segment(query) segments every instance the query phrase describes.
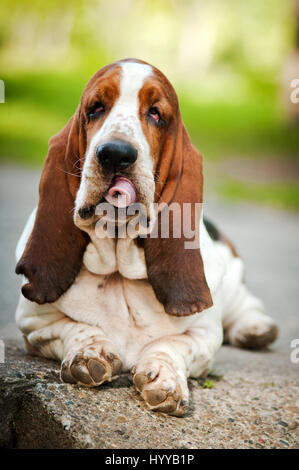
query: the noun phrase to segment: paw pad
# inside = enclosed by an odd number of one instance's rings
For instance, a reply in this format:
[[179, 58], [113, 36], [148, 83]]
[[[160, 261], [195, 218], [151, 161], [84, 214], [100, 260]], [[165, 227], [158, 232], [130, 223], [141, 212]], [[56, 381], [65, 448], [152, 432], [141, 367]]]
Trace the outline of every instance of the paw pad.
[[120, 373], [122, 366], [122, 362], [114, 353], [100, 354], [96, 357], [88, 357], [88, 354], [83, 352], [75, 352], [71, 357], [64, 360], [61, 365], [61, 380], [67, 383], [80, 384], [91, 387], [99, 385], [106, 381], [110, 381]]
[[[136, 373], [133, 378], [133, 382], [136, 388], [141, 394], [146, 403], [151, 410], [165, 413], [176, 416], [181, 416], [185, 414], [188, 406], [188, 392], [187, 383], [180, 385], [181, 379], [177, 376], [168, 367], [162, 366], [157, 373], [151, 371]], [[183, 389], [186, 397], [183, 397]]]

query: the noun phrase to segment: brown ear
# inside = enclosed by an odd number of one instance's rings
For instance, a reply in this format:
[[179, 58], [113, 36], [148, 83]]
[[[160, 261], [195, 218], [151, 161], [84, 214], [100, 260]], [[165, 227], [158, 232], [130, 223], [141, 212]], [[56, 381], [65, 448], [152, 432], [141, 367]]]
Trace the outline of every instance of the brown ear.
[[88, 237], [74, 225], [73, 219], [74, 199], [79, 183], [80, 172], [76, 177], [76, 168], [79, 157], [79, 112], [77, 112], [60, 132], [50, 139], [48, 153], [40, 181], [39, 192], [39, 202], [33, 229], [23, 254], [16, 268], [16, 273], [25, 275], [28, 281], [22, 288], [23, 295], [30, 300], [42, 304], [49, 302], [53, 302], [67, 290], [73, 282], [81, 266], [82, 258], [87, 242]]
[[[173, 238], [171, 229], [173, 220], [170, 220], [170, 227], [169, 238], [146, 238], [144, 242], [145, 256], [147, 266], [148, 278], [158, 299], [164, 306], [166, 312], [171, 315], [182, 316], [190, 315], [208, 308], [213, 304], [209, 288], [206, 281], [200, 249], [185, 249], [186, 238], [182, 234], [182, 238]], [[203, 178], [202, 173], [202, 156], [193, 146], [180, 118], [175, 140], [170, 134], [166, 140], [162, 156], [160, 160], [159, 177], [159, 183], [156, 187], [156, 191], [160, 195], [159, 202], [165, 202], [169, 204], [173, 202], [178, 203], [182, 209], [182, 203], [191, 203], [191, 218], [193, 228], [195, 220], [195, 203], [202, 203]], [[161, 221], [161, 213], [159, 213], [157, 219], [160, 235]]]

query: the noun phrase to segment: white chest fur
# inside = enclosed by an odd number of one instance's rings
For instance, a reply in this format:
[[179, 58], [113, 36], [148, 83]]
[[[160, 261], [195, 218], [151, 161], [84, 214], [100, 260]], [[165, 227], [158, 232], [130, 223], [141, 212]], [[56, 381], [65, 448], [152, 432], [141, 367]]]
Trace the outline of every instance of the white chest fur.
[[[101, 327], [107, 336], [117, 343], [122, 350], [126, 350], [126, 356], [129, 367], [130, 357], [135, 357], [139, 350], [147, 343], [162, 336], [180, 334], [188, 330], [196, 321], [200, 314], [182, 318], [171, 316], [165, 313], [163, 306], [157, 299], [153, 290], [147, 278], [144, 250], [136, 244], [136, 240], [126, 238], [117, 240], [111, 239], [101, 239], [91, 236], [91, 242], [88, 246], [84, 255], [82, 268], [75, 282], [71, 287], [55, 304], [58, 309], [74, 320]], [[202, 236], [201, 243], [204, 251], [203, 256], [207, 281], [214, 297], [223, 276], [223, 263], [205, 229], [202, 223]]]
[[84, 256], [84, 265], [71, 288], [54, 303], [57, 308], [72, 319], [95, 326], [99, 326], [109, 338], [117, 344], [122, 351], [127, 350], [125, 355], [130, 365], [130, 357], [135, 357], [139, 350], [148, 342], [165, 335], [184, 333], [194, 320], [194, 317], [178, 318], [166, 314], [163, 307], [156, 298], [153, 290], [146, 278], [146, 269], [143, 250], [139, 248], [134, 240], [125, 239], [119, 240], [107, 239], [100, 242], [101, 249], [99, 253], [94, 243], [89, 244]]
[[[33, 323], [39, 325], [41, 316], [44, 310], [53, 312], [54, 317], [60, 312], [75, 321], [98, 327], [118, 346], [125, 368], [129, 369], [144, 346], [154, 340], [166, 336], [180, 334], [203, 325], [204, 328], [213, 323], [213, 317], [220, 318], [223, 303], [221, 286], [227, 263], [223, 259], [218, 250], [216, 244], [210, 238], [201, 220], [200, 237], [200, 243], [206, 278], [213, 298], [214, 306], [204, 312], [187, 317], [176, 317], [166, 314], [162, 305], [157, 299], [153, 290], [147, 279], [147, 273], [143, 249], [138, 246], [135, 240], [127, 238], [117, 240], [111, 239], [100, 239], [91, 234], [91, 242], [87, 247], [83, 260], [83, 266], [72, 286], [55, 303], [42, 306], [32, 303], [21, 296], [20, 304], [17, 315], [19, 323], [27, 324], [26, 315], [31, 316], [34, 311]], [[17, 259], [21, 255], [31, 232], [35, 216], [33, 212], [26, 226], [17, 248]]]

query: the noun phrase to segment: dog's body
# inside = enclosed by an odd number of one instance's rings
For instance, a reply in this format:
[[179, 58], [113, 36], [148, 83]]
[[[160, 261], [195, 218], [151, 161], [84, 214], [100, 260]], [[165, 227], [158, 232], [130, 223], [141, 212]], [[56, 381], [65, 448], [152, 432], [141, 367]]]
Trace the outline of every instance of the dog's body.
[[[118, 77], [120, 81], [120, 92], [101, 127], [87, 137], [81, 169], [82, 175], [75, 190], [69, 182], [70, 191], [74, 199], [75, 214], [73, 224], [81, 231], [72, 233], [70, 241], [61, 255], [56, 256], [59, 246], [55, 238], [67, 233], [68, 228], [61, 228], [59, 214], [54, 228], [42, 219], [44, 211], [49, 210], [45, 202], [52, 193], [47, 181], [47, 173], [42, 179], [39, 207], [30, 217], [17, 248], [18, 271], [27, 276], [17, 310], [17, 322], [24, 335], [28, 351], [62, 361], [61, 377], [63, 381], [90, 386], [98, 385], [117, 376], [122, 371], [133, 371], [134, 383], [150, 408], [180, 416], [187, 409], [188, 395], [187, 378], [203, 376], [209, 371], [215, 354], [223, 340], [223, 330], [226, 342], [243, 347], [264, 347], [276, 338], [276, 325], [264, 312], [262, 303], [248, 291], [244, 282], [244, 264], [229, 243], [208, 223], [204, 223], [201, 210], [199, 229], [200, 250], [186, 250], [192, 253], [187, 261], [180, 245], [173, 245], [167, 241], [166, 251], [161, 241], [139, 243], [139, 238], [98, 238], [95, 227], [98, 218], [92, 209], [107, 188], [98, 188], [101, 177], [94, 154], [100, 143], [116, 137], [127, 138], [138, 150], [138, 157], [129, 176], [138, 190], [138, 198], [148, 206], [158, 192], [165, 202], [181, 193], [180, 202], [201, 202], [201, 181], [192, 181], [199, 160], [194, 163], [188, 180], [194, 189], [195, 199], [185, 189], [184, 174], [188, 172], [188, 161], [180, 170], [176, 169], [177, 156], [173, 157], [166, 171], [162, 167], [167, 158], [164, 144], [162, 165], [157, 136], [150, 134], [151, 120], [146, 131], [140, 112], [145, 80], [158, 72], [148, 65], [137, 61], [123, 61], [107, 71], [109, 84]], [[185, 155], [193, 158], [195, 149], [188, 142], [180, 124], [175, 135], [181, 135]], [[73, 281], [65, 271], [77, 256], [82, 260]], [[44, 280], [43, 258], [45, 249], [47, 256], [44, 266], [55, 267], [55, 275]], [[46, 236], [48, 245], [54, 239], [54, 246], [46, 246], [33, 263], [34, 257]], [[64, 255], [74, 241], [75, 251], [80, 245], [80, 253]], [[70, 145], [70, 136], [64, 145], [63, 156]], [[179, 179], [174, 191], [169, 189], [172, 181]], [[180, 145], [177, 139], [173, 152], [176, 156]], [[173, 99], [172, 90], [167, 89], [167, 99]], [[57, 280], [59, 265], [64, 278]], [[55, 295], [48, 287], [57, 285]], [[159, 184], [154, 182], [159, 167]], [[158, 77], [160, 85], [164, 79], [161, 73]], [[152, 119], [157, 120], [156, 112], [151, 112]], [[83, 154], [79, 144], [78, 156]], [[62, 151], [57, 146], [55, 155]], [[89, 237], [82, 239], [81, 232]], [[155, 151], [159, 157], [153, 158]]]

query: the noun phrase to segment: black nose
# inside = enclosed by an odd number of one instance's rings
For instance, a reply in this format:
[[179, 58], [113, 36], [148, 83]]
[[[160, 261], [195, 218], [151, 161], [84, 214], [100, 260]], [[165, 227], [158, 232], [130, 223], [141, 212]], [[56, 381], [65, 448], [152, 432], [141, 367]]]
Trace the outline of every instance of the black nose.
[[115, 172], [126, 169], [130, 166], [136, 161], [137, 157], [137, 150], [130, 144], [124, 141], [120, 140], [115, 140], [113, 141], [107, 142], [99, 146], [96, 151], [96, 155], [99, 162], [102, 167], [107, 170]]

